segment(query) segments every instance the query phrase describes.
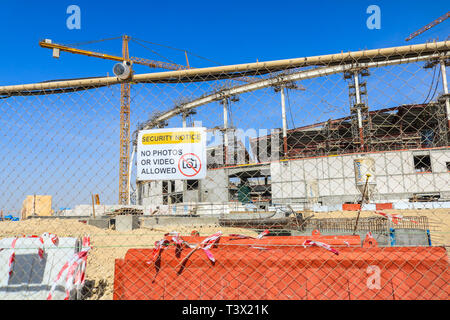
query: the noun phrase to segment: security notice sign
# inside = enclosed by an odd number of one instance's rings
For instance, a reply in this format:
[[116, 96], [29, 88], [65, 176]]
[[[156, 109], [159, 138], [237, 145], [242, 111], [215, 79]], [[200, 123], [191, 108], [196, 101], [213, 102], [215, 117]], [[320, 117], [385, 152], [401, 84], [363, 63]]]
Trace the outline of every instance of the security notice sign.
[[172, 128], [167, 129], [141, 130], [138, 135], [137, 156], [137, 180], [141, 181], [146, 180], [178, 180], [203, 179], [206, 175], [206, 128]]

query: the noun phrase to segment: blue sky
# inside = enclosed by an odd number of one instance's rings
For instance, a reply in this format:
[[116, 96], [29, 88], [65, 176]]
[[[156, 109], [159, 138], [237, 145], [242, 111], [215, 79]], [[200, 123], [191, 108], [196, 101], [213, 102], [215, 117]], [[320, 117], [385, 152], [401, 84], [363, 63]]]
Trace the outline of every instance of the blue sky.
[[[406, 43], [407, 36], [445, 13], [449, 9], [446, 1], [306, 1], [157, 1], [136, 1], [126, 4], [110, 1], [3, 1], [0, 5], [0, 24], [2, 38], [0, 86], [60, 79], [111, 75], [114, 62], [100, 59], [63, 53], [58, 60], [53, 58], [50, 50], [38, 47], [39, 39], [50, 38], [55, 42], [66, 44], [116, 37], [125, 34], [151, 42], [188, 50], [191, 65], [195, 67], [216, 65], [194, 55], [202, 56], [222, 65], [307, 56], [420, 43], [437, 38], [444, 41], [450, 33], [450, 19]], [[0, 151], [0, 167], [7, 168], [0, 175], [0, 207], [16, 211], [27, 194], [53, 194], [55, 209], [90, 202], [90, 193], [100, 193], [102, 203], [115, 203], [117, 199], [118, 171], [118, 133], [120, 92], [117, 86], [87, 92], [56, 96], [0, 99]], [[299, 126], [348, 115], [348, 90], [340, 74], [325, 78], [305, 81], [308, 92], [290, 91], [288, 126]], [[421, 71], [420, 77], [410, 80], [409, 74], [416, 74], [421, 66], [413, 65], [374, 71], [372, 90], [369, 94], [369, 104], [372, 109], [407, 103], [422, 103], [431, 82], [432, 71]], [[139, 122], [145, 121], [153, 110], [161, 110], [173, 106], [174, 101], [187, 95], [193, 97], [207, 92], [210, 84], [133, 86], [132, 132]], [[270, 89], [263, 89], [259, 95], [252, 93], [241, 95], [241, 102], [236, 102], [233, 123], [243, 129], [280, 127], [279, 96]], [[198, 108], [199, 114], [206, 115], [204, 124], [211, 127], [221, 124], [221, 105], [217, 104]], [[121, 40], [113, 40], [80, 47], [121, 56]], [[69, 30], [66, 25], [68, 5], [77, 4], [81, 10], [81, 30]], [[369, 30], [365, 24], [369, 16], [365, 11], [369, 5], [378, 5], [381, 10], [381, 29]], [[184, 53], [151, 44], [145, 46], [177, 63], [185, 64]], [[130, 43], [130, 55], [157, 60], [164, 60], [147, 49]], [[385, 94], [397, 79], [400, 70], [410, 84], [394, 95]], [[136, 73], [153, 71], [143, 66], [135, 66]], [[180, 126], [180, 118], [170, 120], [170, 126]], [[262, 113], [260, 104], [266, 107]]]
[[[50, 50], [38, 47], [38, 39], [49, 38], [61, 43], [71, 43], [115, 37], [126, 34], [148, 41], [184, 49], [223, 64], [229, 64], [307, 56], [353, 50], [401, 45], [426, 41], [438, 37], [445, 40], [450, 30], [450, 20], [446, 21], [409, 42], [404, 40], [409, 34], [427, 24], [448, 11], [448, 1], [378, 1], [374, 0], [320, 1], [207, 1], [133, 1], [125, 2], [98, 0], [39, 1], [2, 0], [0, 14], [0, 27], [2, 31], [2, 48], [0, 56], [3, 62], [0, 85], [4, 85], [64, 78], [104, 75], [111, 72], [113, 62], [63, 53], [59, 60], [52, 59]], [[81, 30], [70, 30], [66, 27], [67, 7], [73, 3], [81, 8]], [[374, 4], [381, 8], [381, 30], [370, 30], [366, 27], [367, 7]], [[121, 49], [120, 39], [87, 48], [120, 55]], [[131, 55], [157, 59], [154, 54], [138, 46], [130, 45]], [[181, 52], [168, 50], [167, 55], [173, 62], [184, 63], [184, 56]], [[192, 65], [203, 66], [211, 63], [196, 60], [192, 57]], [[148, 72], [145, 67], [136, 71]], [[162, 49], [151, 45], [152, 49]]]

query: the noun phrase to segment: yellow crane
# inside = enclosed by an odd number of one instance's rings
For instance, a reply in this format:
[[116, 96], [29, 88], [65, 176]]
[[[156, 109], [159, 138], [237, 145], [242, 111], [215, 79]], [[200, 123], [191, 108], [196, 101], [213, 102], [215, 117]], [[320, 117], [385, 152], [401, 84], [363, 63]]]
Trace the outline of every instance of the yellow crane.
[[[53, 57], [60, 58], [60, 52], [65, 52], [104, 59], [128, 64], [130, 73], [124, 80], [132, 76], [132, 64], [144, 65], [153, 68], [158, 68], [172, 70], [181, 70], [192, 69], [190, 68], [186, 50], [184, 52], [188, 66], [136, 57], [129, 57], [129, 51], [128, 44], [131, 38], [126, 35], [122, 35], [122, 56], [118, 56], [91, 51], [54, 43], [50, 39], [46, 39], [39, 42], [40, 47], [53, 50]], [[131, 84], [127, 81], [121, 82], [120, 117], [120, 144], [119, 167], [119, 199], [118, 203], [124, 205], [129, 204], [129, 174], [130, 134], [130, 94]], [[234, 79], [236, 80], [249, 83], [261, 80], [243, 76]], [[291, 86], [290, 89], [295, 89], [304, 90], [303, 86]], [[94, 41], [98, 42], [111, 39]]]
[[425, 26], [409, 35], [405, 40], [406, 41], [408, 41], [412, 39], [430, 29], [450, 17], [450, 11], [438, 18], [433, 21]]
[[[124, 205], [129, 204], [129, 188], [128, 184], [129, 176], [129, 162], [130, 140], [130, 92], [131, 86], [130, 82], [124, 81], [121, 84], [120, 129], [120, 145], [119, 168], [119, 199], [118, 203]], [[129, 76], [131, 76], [133, 63], [147, 66], [151, 68], [157, 68], [173, 70], [180, 70], [189, 69], [189, 67], [176, 64], [134, 57], [130, 58], [128, 45], [130, 37], [125, 34], [122, 38], [122, 57], [85, 50], [54, 43], [48, 39], [38, 42], [41, 47], [53, 50], [53, 57], [59, 58], [60, 52], [66, 52], [125, 63], [129, 66], [130, 72]]]

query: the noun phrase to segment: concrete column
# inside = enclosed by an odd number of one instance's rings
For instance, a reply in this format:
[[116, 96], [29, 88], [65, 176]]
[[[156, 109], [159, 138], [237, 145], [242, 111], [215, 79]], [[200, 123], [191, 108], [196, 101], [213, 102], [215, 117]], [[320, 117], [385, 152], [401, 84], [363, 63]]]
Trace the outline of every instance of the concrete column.
[[287, 122], [286, 115], [285, 98], [285, 94], [284, 90], [285, 90], [284, 86], [281, 86], [281, 91], [280, 89], [281, 97], [282, 119], [282, 125], [283, 145], [283, 149], [284, 155], [286, 158], [287, 154]]
[[[182, 127], [185, 128], [187, 127], [186, 120], [187, 116], [186, 113], [183, 112], [182, 115]], [[187, 182], [185, 179], [183, 182], [183, 195], [185, 195], [187, 190]]]
[[141, 192], [140, 187], [141, 189], [141, 184], [138, 180], [136, 183], [136, 204], [141, 205], [142, 205], [141, 196]]
[[184, 112], [182, 115], [182, 127], [185, 128], [186, 128], [186, 115]]

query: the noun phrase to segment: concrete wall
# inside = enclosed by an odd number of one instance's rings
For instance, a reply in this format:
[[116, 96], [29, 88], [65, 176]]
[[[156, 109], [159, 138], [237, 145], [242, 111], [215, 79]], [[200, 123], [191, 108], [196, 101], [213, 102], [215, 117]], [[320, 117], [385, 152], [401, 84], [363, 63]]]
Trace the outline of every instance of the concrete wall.
[[[221, 216], [230, 214], [235, 218], [242, 214], [252, 216], [259, 215], [259, 213], [238, 214], [232, 212], [243, 212], [250, 211], [246, 207], [239, 203], [235, 202], [224, 203], [204, 202], [193, 202], [171, 205], [159, 205], [131, 206], [143, 210], [143, 216], [151, 216], [156, 209], [159, 210], [152, 216], [183, 215], [194, 214], [202, 216], [209, 215]], [[393, 209], [425, 209], [450, 208], [450, 201], [434, 202], [416, 202], [398, 201], [393, 203]], [[62, 218], [77, 217], [83, 218], [92, 217], [92, 205], [80, 205], [71, 210], [63, 211]], [[324, 205], [314, 204], [309, 207], [312, 211], [319, 212], [342, 211], [342, 203], [331, 205]], [[107, 216], [104, 212], [110, 212], [121, 207], [118, 205], [97, 205], [96, 208], [96, 217], [98, 221]], [[276, 206], [269, 206], [267, 215], [277, 212], [281, 208], [285, 208], [281, 205]], [[363, 210], [367, 210], [374, 211], [376, 208], [374, 203], [363, 205]], [[291, 206], [294, 211], [299, 211], [304, 209], [304, 204], [292, 204]], [[280, 217], [278, 213], [276, 217]]]
[[200, 181], [201, 202], [207, 202], [224, 203], [228, 202], [228, 178], [227, 169], [220, 169], [216, 170], [208, 170], [206, 178]]
[[[93, 209], [92, 205], [87, 204], [77, 205], [73, 209], [63, 210], [59, 212], [59, 216], [70, 216], [89, 217], [93, 217]], [[95, 205], [95, 216], [98, 217], [105, 216], [113, 212], [112, 211], [125, 207], [122, 205]], [[132, 205], [128, 206], [124, 206], [130, 208], [143, 209], [143, 206]]]
[[[321, 157], [271, 163], [272, 195], [274, 203], [305, 202], [309, 199], [306, 195], [307, 181], [317, 180], [319, 201], [326, 205], [330, 205], [358, 200], [361, 196], [355, 185], [354, 167], [353, 160], [362, 156], [357, 154], [348, 155]], [[373, 201], [389, 201], [402, 200], [406, 201], [415, 193], [423, 193], [440, 192], [441, 198], [450, 199], [450, 177], [445, 163], [450, 161], [450, 149], [444, 149], [433, 150], [404, 151], [371, 153], [365, 154], [375, 159], [375, 179], [377, 184]], [[414, 155], [430, 154], [432, 173], [418, 173], [414, 168]]]
[[[364, 156], [372, 157], [375, 161], [375, 176], [376, 186], [372, 202], [405, 202], [416, 193], [440, 193], [441, 199], [450, 200], [450, 174], [447, 170], [446, 162], [450, 162], [450, 148], [444, 149], [392, 151], [373, 153], [318, 157], [276, 162], [270, 163], [270, 170], [272, 186], [272, 198], [274, 204], [288, 204], [302, 206], [306, 203], [315, 203], [319, 202], [326, 206], [333, 206], [348, 202], [354, 202], [360, 200], [361, 194], [355, 186], [354, 159]], [[205, 209], [214, 212], [227, 211], [228, 193], [228, 174], [232, 169], [215, 169], [208, 170], [207, 177], [199, 182], [199, 189], [184, 193], [183, 199], [184, 203], [195, 204], [204, 203], [198, 207], [207, 208], [207, 202], [223, 208], [211, 208]], [[142, 197], [142, 206], [162, 205], [162, 181], [156, 181], [145, 184]], [[431, 160], [432, 172], [416, 172], [413, 158], [417, 155], [429, 155]], [[182, 191], [184, 181], [178, 180], [176, 184], [176, 191]]]
[[[205, 179], [199, 181], [199, 186], [197, 190], [187, 190], [186, 182], [182, 180], [175, 180], [175, 189], [168, 191], [175, 192], [183, 192], [183, 203], [214, 202], [224, 203], [228, 201], [228, 179], [224, 169], [220, 170], [209, 170]], [[162, 181], [143, 182], [141, 198], [141, 205], [145, 206], [152, 205], [163, 205]], [[168, 183], [170, 190], [170, 182], [169, 185]]]
[[219, 216], [212, 216], [190, 217], [172, 217], [162, 216], [160, 217], [157, 216], [153, 217], [141, 217], [140, 222], [141, 227], [149, 227], [171, 225], [185, 225], [183, 226], [189, 225], [193, 226], [200, 225], [207, 225], [218, 224], [219, 220]]

